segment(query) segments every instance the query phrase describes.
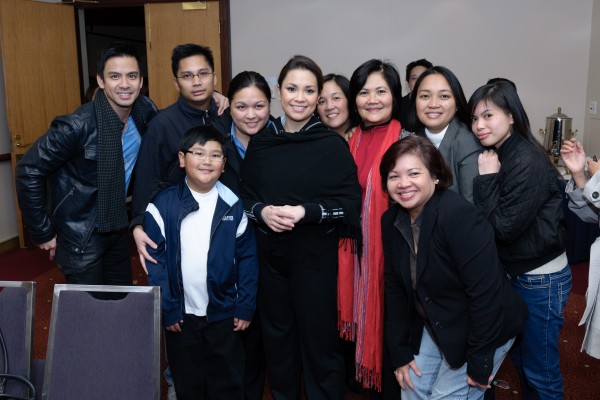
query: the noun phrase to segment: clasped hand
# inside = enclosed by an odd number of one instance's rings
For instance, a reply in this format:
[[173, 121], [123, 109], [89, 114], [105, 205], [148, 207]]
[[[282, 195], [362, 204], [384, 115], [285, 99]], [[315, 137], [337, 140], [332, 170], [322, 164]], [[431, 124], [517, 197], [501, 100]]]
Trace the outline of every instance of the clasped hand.
[[500, 164], [497, 153], [492, 150], [485, 150], [479, 155], [478, 160], [478, 164], [479, 174], [481, 175], [497, 173], [499, 172], [501, 164]]
[[286, 231], [291, 231], [295, 226], [305, 215], [305, 210], [303, 206], [289, 206], [291, 205], [277, 206], [269, 205], [261, 210], [261, 216], [266, 225], [272, 230], [279, 233]]

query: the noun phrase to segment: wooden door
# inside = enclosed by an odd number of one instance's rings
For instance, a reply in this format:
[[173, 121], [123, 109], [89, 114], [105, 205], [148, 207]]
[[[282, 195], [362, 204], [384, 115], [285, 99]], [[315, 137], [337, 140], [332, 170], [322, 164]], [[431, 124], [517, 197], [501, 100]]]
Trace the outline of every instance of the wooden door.
[[201, 9], [186, 9], [186, 3], [161, 3], [145, 4], [146, 38], [149, 92], [150, 97], [160, 109], [164, 108], [177, 101], [178, 93], [174, 86], [170, 60], [173, 48], [180, 44], [189, 43], [195, 43], [210, 47], [214, 57], [217, 80], [216, 90], [222, 92], [223, 72], [228, 73], [228, 68], [222, 68], [220, 20], [220, 5], [218, 1], [208, 1], [206, 2], [195, 2], [206, 6]]
[[[33, 142], [45, 132], [54, 116], [72, 112], [80, 103], [79, 73], [76, 42], [75, 16], [73, 6], [41, 3], [28, 0], [0, 0], [0, 42], [4, 74], [8, 127], [11, 140], [11, 149], [13, 173], [16, 163], [29, 148]], [[16, 204], [16, 211], [19, 230], [19, 240], [22, 248], [26, 245], [20, 210]]]

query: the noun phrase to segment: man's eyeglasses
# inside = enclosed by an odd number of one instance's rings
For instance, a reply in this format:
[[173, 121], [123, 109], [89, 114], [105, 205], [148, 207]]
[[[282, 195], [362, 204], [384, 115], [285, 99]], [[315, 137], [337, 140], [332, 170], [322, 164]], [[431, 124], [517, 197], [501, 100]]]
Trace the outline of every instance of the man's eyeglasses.
[[179, 78], [186, 81], [193, 81], [194, 78], [197, 77], [201, 80], [204, 80], [213, 75], [213, 72], [203, 71], [201, 71], [196, 74], [195, 74], [188, 72], [182, 74], [177, 77]]
[[226, 158], [223, 154], [219, 153], [205, 153], [201, 151], [189, 150], [185, 150], [184, 153], [188, 153], [192, 155], [195, 159], [200, 160], [204, 160], [208, 159], [212, 162], [222, 162]]

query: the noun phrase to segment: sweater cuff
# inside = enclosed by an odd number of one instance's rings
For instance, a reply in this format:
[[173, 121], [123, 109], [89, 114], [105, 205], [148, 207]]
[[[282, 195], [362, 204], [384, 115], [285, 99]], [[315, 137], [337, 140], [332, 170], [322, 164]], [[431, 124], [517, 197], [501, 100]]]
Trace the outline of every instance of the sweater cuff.
[[302, 223], [306, 223], [317, 224], [321, 222], [323, 217], [323, 210], [321, 206], [317, 203], [307, 203], [302, 205], [305, 210], [305, 215], [301, 222]]
[[132, 216], [131, 221], [129, 227], [130, 231], [134, 231], [133, 230], [136, 226], [141, 225], [143, 226], [144, 218], [144, 214], [138, 214], [140, 215]]
[[574, 179], [570, 178], [565, 187], [565, 194], [568, 194], [574, 191], [583, 188], [578, 188], [575, 183]]
[[48, 242], [57, 237], [57, 235], [53, 228], [49, 231], [38, 234], [36, 234], [31, 231], [30, 232], [30, 238], [32, 243], [37, 246]]
[[493, 370], [494, 352], [490, 355], [484, 356], [483, 358], [479, 358], [475, 360], [471, 357], [467, 356], [467, 375], [471, 377], [474, 380], [483, 385], [489, 384], [489, 378]]
[[237, 306], [235, 312], [234, 311], [235, 318], [237, 318], [246, 321], [252, 321], [254, 317], [254, 314], [255, 310], [251, 308], [247, 308], [242, 306]]
[[262, 225], [266, 225], [266, 224], [262, 217], [262, 211], [267, 205], [263, 203], [256, 203], [252, 208], [251, 212], [257, 222], [258, 223]]

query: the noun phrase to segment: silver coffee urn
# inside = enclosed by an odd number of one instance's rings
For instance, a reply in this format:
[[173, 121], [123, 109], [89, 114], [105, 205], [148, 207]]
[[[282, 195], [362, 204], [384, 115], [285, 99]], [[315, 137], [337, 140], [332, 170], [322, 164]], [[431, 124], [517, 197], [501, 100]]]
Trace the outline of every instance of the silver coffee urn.
[[557, 165], [560, 159], [560, 150], [563, 142], [573, 137], [578, 131], [572, 131], [572, 118], [569, 117], [561, 112], [561, 107], [558, 107], [558, 112], [547, 117], [546, 118], [546, 129], [539, 129], [539, 133], [543, 135], [544, 137], [543, 145], [552, 161]]

